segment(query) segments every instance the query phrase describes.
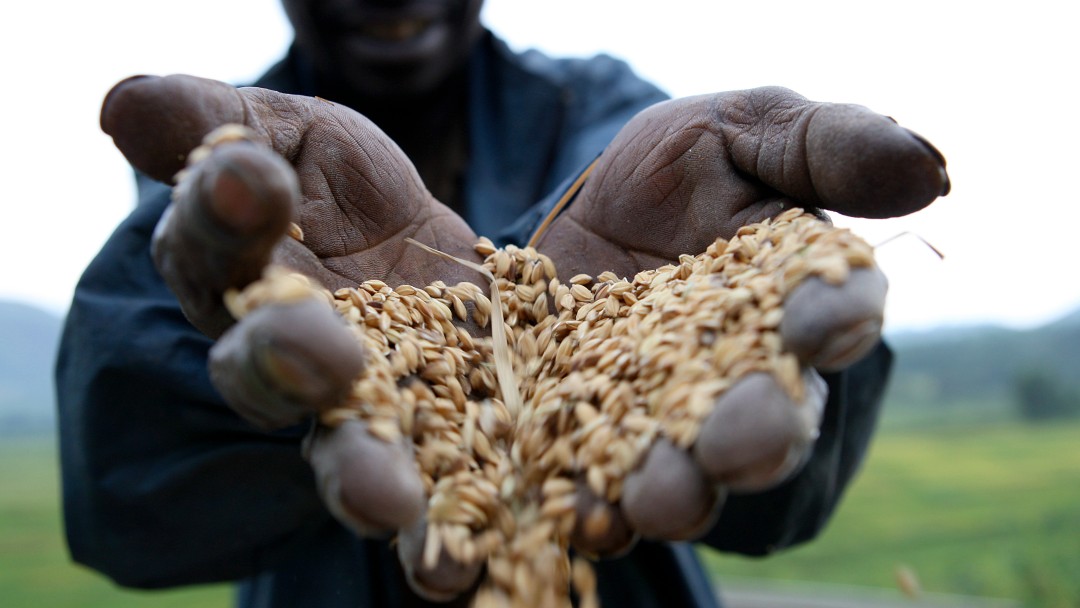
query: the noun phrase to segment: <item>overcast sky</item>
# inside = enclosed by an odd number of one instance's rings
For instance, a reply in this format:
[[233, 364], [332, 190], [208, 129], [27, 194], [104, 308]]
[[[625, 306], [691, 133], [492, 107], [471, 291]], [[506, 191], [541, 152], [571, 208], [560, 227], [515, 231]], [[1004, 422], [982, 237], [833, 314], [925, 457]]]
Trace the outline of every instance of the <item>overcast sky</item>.
[[[1020, 3], [911, 0], [896, 4], [848, 0], [745, 2], [682, 0], [634, 3], [602, 0], [487, 0], [483, 21], [518, 49], [535, 47], [554, 55], [615, 54], [674, 96], [782, 84], [816, 100], [861, 103], [930, 138], [947, 156], [954, 192], [927, 210], [905, 218], [875, 222], [837, 219], [874, 243], [906, 230], [919, 234], [947, 254], [942, 262], [912, 237], [880, 248], [878, 258], [892, 283], [886, 321], [890, 330], [987, 321], [1024, 327], [1048, 321], [1080, 305], [1080, 285], [1074, 265], [1080, 256], [1080, 196], [1069, 185], [1077, 171], [1078, 154], [1076, 21], [1066, 3], [1037, 0]], [[251, 81], [285, 51], [291, 33], [276, 0], [188, 0], [182, 4], [135, 0], [8, 2], [0, 14], [0, 56], [6, 83], [0, 103], [4, 124], [0, 158], [6, 238], [0, 240], [0, 298], [27, 301], [63, 313], [79, 274], [134, 202], [128, 166], [96, 124], [100, 100], [113, 83], [131, 74], [183, 72], [235, 82]]]

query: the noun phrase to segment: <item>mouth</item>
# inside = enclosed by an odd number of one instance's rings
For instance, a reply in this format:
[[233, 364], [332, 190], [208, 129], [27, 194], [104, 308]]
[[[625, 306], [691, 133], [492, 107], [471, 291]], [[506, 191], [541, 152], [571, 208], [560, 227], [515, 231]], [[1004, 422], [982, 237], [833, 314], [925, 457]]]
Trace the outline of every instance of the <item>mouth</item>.
[[416, 18], [414, 19], [404, 19], [374, 23], [365, 23], [358, 28], [358, 32], [365, 37], [384, 42], [404, 42], [419, 36], [429, 28], [433, 23], [432, 19]]
[[453, 32], [446, 20], [427, 14], [422, 15], [412, 14], [368, 19], [361, 21], [344, 22], [340, 24], [341, 34], [337, 40], [349, 49], [349, 54], [356, 59], [370, 64], [401, 65], [431, 60], [435, 56], [444, 51]]

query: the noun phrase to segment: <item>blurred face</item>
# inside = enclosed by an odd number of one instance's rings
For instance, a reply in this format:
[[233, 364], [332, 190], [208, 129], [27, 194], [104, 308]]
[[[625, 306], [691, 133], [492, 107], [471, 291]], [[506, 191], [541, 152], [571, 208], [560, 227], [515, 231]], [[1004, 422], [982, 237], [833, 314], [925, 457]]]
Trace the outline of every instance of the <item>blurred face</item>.
[[464, 62], [469, 50], [481, 33], [479, 15], [483, 0], [281, 0], [295, 31], [297, 44], [311, 58], [322, 75], [335, 80], [362, 95], [393, 97], [421, 94], [435, 87]]

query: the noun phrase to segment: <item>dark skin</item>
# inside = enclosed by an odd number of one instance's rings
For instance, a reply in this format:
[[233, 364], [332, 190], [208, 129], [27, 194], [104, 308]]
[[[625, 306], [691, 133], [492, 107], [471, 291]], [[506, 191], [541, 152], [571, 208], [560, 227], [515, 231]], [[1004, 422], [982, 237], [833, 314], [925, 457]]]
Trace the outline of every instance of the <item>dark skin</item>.
[[[432, 196], [408, 156], [372, 122], [340, 104], [180, 76], [124, 80], [109, 94], [102, 108], [102, 126], [135, 167], [162, 181], [170, 181], [188, 152], [214, 127], [230, 122], [248, 125], [258, 143], [221, 145], [198, 166], [155, 235], [154, 259], [193, 325], [218, 340], [209, 361], [214, 382], [233, 409], [266, 429], [292, 424], [339, 401], [361, 368], [359, 350], [328, 307], [276, 306], [235, 324], [220, 302], [225, 290], [252, 282], [271, 261], [306, 273], [330, 289], [378, 278], [392, 285], [480, 279], [468, 270], [404, 244], [407, 236], [461, 257], [477, 259], [471, 248], [476, 236], [463, 220]], [[813, 103], [785, 89], [769, 88], [688, 98], [654, 106], [628, 123], [602, 156], [574, 205], [553, 224], [538, 246], [555, 260], [563, 276], [612, 270], [625, 277], [700, 250], [718, 236], [730, 236], [740, 227], [795, 205], [868, 217], [897, 217], [924, 207], [949, 189], [942, 156], [919, 137], [862, 107]], [[696, 537], [715, 520], [727, 491], [756, 491], [776, 484], [797, 469], [810, 448], [808, 429], [824, 403], [822, 391], [809, 390], [807, 407], [792, 407], [770, 379], [756, 378], [722, 396], [697, 445], [690, 452], [658, 446], [630, 479], [622, 505], [605, 505], [583, 494], [580, 504], [611, 511], [614, 536], [593, 539], [576, 532], [575, 543], [589, 554], [614, 554], [626, 549], [637, 535], [673, 540]], [[360, 423], [314, 432], [306, 450], [330, 510], [358, 533], [413, 529], [426, 502], [404, 446], [389, 446], [370, 437]], [[885, 286], [877, 270], [866, 270], [837, 288], [809, 280], [786, 301], [785, 343], [802, 358], [811, 390], [817, 382], [810, 368], [840, 369], [858, 359], [878, 339]], [[346, 77], [340, 82], [358, 100], [420, 94], [443, 81], [409, 77], [408, 60], [374, 62], [341, 39], [322, 50], [307, 42], [321, 72], [330, 76], [342, 60], [397, 72], [401, 89], [376, 84], [365, 91]], [[478, 571], [443, 563], [427, 572], [404, 550], [402, 563], [418, 591], [433, 597], [448, 598], [472, 585]], [[299, 43], [329, 35], [301, 13], [318, 4], [285, 0]], [[480, 2], [464, 2], [456, 31], [468, 40]], [[415, 61], [441, 63], [443, 78], [451, 78], [462, 59], [448, 52]], [[407, 33], [420, 22], [384, 19], [379, 35]], [[304, 229], [304, 244], [283, 236], [291, 219]], [[422, 12], [421, 2], [384, 3]], [[663, 483], [665, 492], [634, 492], [633, 487], [654, 488]]]

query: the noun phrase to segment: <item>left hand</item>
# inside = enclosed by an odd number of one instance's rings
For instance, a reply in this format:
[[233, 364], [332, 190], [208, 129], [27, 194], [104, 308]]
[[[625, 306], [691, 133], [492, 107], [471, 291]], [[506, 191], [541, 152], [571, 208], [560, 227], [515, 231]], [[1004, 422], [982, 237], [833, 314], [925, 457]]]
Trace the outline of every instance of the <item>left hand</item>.
[[943, 156], [923, 138], [862, 106], [811, 102], [788, 89], [771, 87], [670, 100], [643, 110], [624, 127], [603, 154], [572, 205], [545, 234], [540, 245], [564, 274], [597, 273], [608, 269], [623, 277], [676, 260], [680, 254], [699, 254], [718, 237], [730, 238], [741, 227], [770, 217], [796, 206], [811, 211], [829, 210], [850, 216], [872, 218], [900, 217], [923, 208], [950, 189]]
[[[943, 156], [927, 141], [888, 118], [860, 106], [814, 103], [786, 89], [772, 87], [686, 98], [654, 105], [632, 119], [603, 153], [573, 204], [544, 233], [536, 246], [555, 261], [563, 277], [609, 270], [625, 277], [675, 261], [681, 253], [699, 254], [718, 237], [731, 238], [741, 226], [767, 219], [793, 206], [824, 215], [823, 208], [852, 216], [881, 218], [901, 216], [922, 209], [950, 189]], [[698, 537], [716, 517], [724, 490], [757, 491], [779, 483], [805, 462], [812, 447], [796, 412], [823, 408], [827, 392], [813, 370], [836, 371], [866, 355], [880, 337], [886, 281], [877, 268], [854, 271], [847, 282], [837, 287], [811, 278], [787, 297], [781, 334], [786, 349], [796, 353], [804, 367], [809, 401], [796, 408], [770, 376], [750, 375], [720, 397], [691, 454], [659, 441], [627, 480], [620, 507], [610, 506], [614, 535], [600, 539], [576, 539], [579, 547], [596, 554], [617, 552], [631, 543], [634, 533], [670, 541]], [[582, 502], [593, 506], [597, 499], [586, 497]]]

